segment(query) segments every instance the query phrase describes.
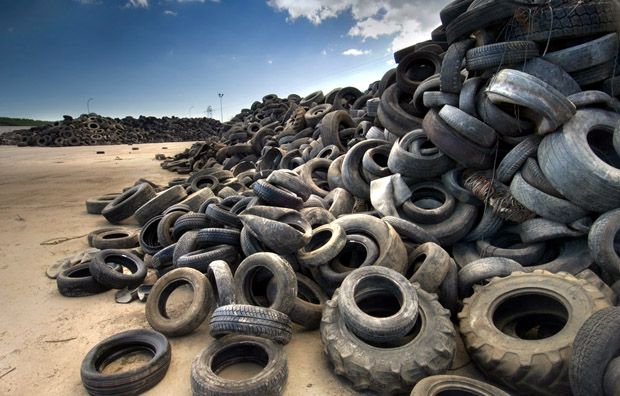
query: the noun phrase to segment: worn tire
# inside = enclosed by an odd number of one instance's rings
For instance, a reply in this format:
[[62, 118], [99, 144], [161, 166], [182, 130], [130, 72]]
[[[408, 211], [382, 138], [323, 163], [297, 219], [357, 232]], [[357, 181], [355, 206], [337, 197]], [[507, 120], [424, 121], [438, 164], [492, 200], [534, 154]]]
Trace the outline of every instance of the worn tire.
[[269, 308], [250, 305], [233, 305], [220, 306], [213, 312], [209, 324], [209, 333], [212, 337], [217, 338], [230, 334], [248, 335], [252, 336], [261, 337], [285, 345], [289, 343], [292, 335], [291, 321], [287, 315], [275, 310]]
[[120, 222], [134, 215], [135, 211], [148, 201], [156, 196], [154, 189], [148, 183], [142, 183], [131, 188], [125, 191], [117, 197], [104, 208], [101, 213], [110, 223], [115, 224]]
[[109, 290], [109, 288], [98, 283], [91, 275], [88, 261], [69, 268], [59, 273], [57, 277], [56, 276], [57, 287], [60, 294], [66, 297], [79, 297], [97, 294]]
[[[93, 258], [90, 263], [89, 267], [92, 277], [100, 284], [109, 288], [118, 289], [122, 289], [126, 287], [130, 289], [135, 288], [141, 284], [146, 276], [147, 272], [146, 267], [143, 261], [135, 255], [122, 250], [108, 249], [99, 251]], [[132, 274], [125, 274], [112, 268], [109, 264], [118, 264], [130, 270]]]

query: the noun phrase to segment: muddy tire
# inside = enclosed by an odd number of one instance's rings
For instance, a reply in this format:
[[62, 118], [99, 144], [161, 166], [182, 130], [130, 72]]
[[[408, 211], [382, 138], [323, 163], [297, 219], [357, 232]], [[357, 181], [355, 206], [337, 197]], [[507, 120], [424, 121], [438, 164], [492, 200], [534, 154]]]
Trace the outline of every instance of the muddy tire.
[[288, 344], [292, 335], [291, 321], [287, 315], [275, 310], [268, 308], [249, 305], [233, 305], [220, 306], [214, 311], [209, 323], [209, 332], [212, 337], [218, 338], [225, 335], [232, 334], [238, 334], [255, 336], [265, 338], [283, 345]]
[[473, 296], [464, 300], [463, 310], [458, 315], [465, 344], [472, 358], [489, 378], [519, 393], [526, 394], [549, 395], [570, 394], [568, 371], [572, 344], [577, 332], [588, 317], [595, 312], [610, 305], [604, 295], [593, 285], [566, 273], [554, 273], [538, 270], [531, 273], [515, 272], [504, 278], [495, 278], [484, 287], [475, 286]]

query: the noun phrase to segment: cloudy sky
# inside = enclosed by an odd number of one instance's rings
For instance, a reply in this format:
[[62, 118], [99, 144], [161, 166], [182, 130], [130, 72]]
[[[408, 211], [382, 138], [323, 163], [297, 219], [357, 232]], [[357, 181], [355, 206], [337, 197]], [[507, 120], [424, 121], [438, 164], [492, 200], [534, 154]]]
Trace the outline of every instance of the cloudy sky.
[[363, 89], [393, 66], [392, 51], [430, 38], [430, 31], [440, 23], [438, 12], [447, 0], [107, 0], [0, 0], [0, 115], [57, 120], [64, 114], [78, 115], [86, 111], [86, 101], [91, 98], [91, 110], [109, 116], [140, 115], [203, 116], [208, 105], [214, 109], [214, 117], [219, 118], [218, 92], [223, 92], [223, 111], [225, 120], [269, 92], [284, 96], [290, 93], [307, 94], [318, 89], [328, 91], [334, 87], [351, 85]]

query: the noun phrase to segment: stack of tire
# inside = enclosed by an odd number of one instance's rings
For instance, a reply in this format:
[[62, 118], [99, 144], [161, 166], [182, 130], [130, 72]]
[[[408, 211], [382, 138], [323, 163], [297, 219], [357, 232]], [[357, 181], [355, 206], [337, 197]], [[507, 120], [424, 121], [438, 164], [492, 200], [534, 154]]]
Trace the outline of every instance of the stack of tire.
[[203, 140], [211, 136], [219, 136], [220, 121], [208, 118], [188, 118], [166, 117], [160, 118], [139, 116], [139, 118], [127, 117], [120, 119], [115, 119], [91, 113], [83, 114], [77, 118], [65, 115], [63, 120], [46, 125], [34, 127], [28, 130], [20, 130], [0, 135], [0, 144], [6, 145], [31, 146], [53, 146], [57, 147], [66, 146], [126, 144]]
[[[158, 276], [146, 303], [146, 316], [153, 329], [175, 338], [197, 330], [209, 318], [209, 333], [218, 338], [195, 361], [191, 373], [193, 394], [210, 394], [226, 388], [241, 392], [281, 393], [286, 381], [286, 358], [282, 349], [292, 335], [290, 322], [320, 331], [323, 348], [336, 373], [348, 379], [354, 389], [387, 393], [438, 394], [443, 391], [466, 391], [476, 394], [533, 394], [617, 395], [620, 348], [615, 333], [620, 326], [617, 305], [620, 288], [620, 259], [617, 241], [620, 229], [620, 108], [618, 82], [618, 10], [612, 1], [580, 2], [557, 0], [545, 2], [457, 0], [441, 10], [442, 26], [433, 32], [433, 39], [394, 53], [398, 65], [363, 92], [351, 87], [282, 99], [270, 94], [228, 122], [220, 146], [196, 145], [163, 165], [188, 174], [161, 186], [143, 180], [111, 200], [102, 195], [97, 210], [113, 224], [135, 222], [141, 226], [138, 241], [145, 265]], [[224, 381], [205, 361], [232, 362], [243, 353], [265, 367], [257, 380]], [[468, 353], [489, 383], [449, 375], [459, 333]], [[165, 301], [175, 287], [191, 283], [196, 304], [177, 319], [166, 318]], [[127, 236], [110, 234], [107, 243]]]

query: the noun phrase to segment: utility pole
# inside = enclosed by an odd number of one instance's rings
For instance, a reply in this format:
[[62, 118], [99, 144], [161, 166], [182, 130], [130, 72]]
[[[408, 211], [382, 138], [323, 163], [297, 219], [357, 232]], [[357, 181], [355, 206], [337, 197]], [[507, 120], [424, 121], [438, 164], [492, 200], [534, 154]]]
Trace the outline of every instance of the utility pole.
[[90, 114], [90, 102], [94, 100], [93, 98], [89, 98], [87, 101], [87, 114]]
[[208, 118], [212, 118], [213, 114], [213, 110], [211, 105], [209, 105], [206, 110], [206, 114]]
[[189, 109], [189, 118], [190, 118], [192, 117], [191, 112], [194, 107], [195, 106], [190, 106]]
[[221, 122], [223, 122], [223, 114], [222, 101], [222, 97], [225, 95], [222, 93], [218, 93], [218, 94], [220, 101], [220, 108], [221, 118]]

